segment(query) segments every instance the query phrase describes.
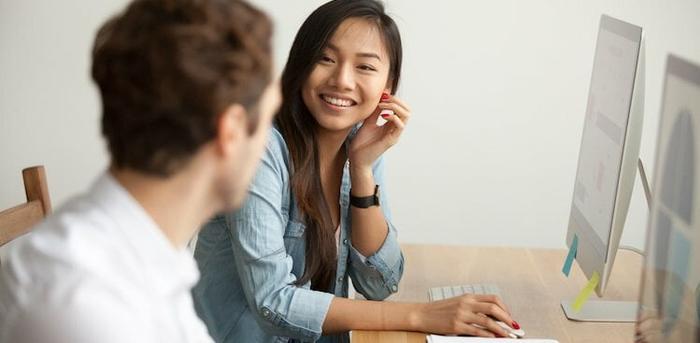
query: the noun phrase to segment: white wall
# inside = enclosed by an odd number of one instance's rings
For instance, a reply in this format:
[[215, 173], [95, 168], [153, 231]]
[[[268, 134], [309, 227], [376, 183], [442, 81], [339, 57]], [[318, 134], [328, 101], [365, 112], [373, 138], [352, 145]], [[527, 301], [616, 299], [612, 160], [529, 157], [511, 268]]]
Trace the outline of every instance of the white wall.
[[[389, 0], [387, 6], [399, 24], [404, 40], [404, 75], [399, 95], [411, 105], [415, 116], [400, 143], [388, 156], [388, 185], [395, 219], [402, 242], [477, 245], [498, 245], [562, 247], [567, 224], [599, 16], [603, 12], [644, 27], [647, 35], [646, 114], [641, 153], [650, 170], [653, 162], [665, 56], [671, 51], [700, 62], [700, 3], [696, 0], [650, 1], [628, 0], [556, 1], [552, 0], [430, 1]], [[0, 208], [9, 207], [23, 198], [19, 169], [32, 164], [46, 164], [53, 203], [58, 206], [69, 196], [84, 189], [105, 166], [107, 159], [99, 130], [99, 101], [89, 78], [89, 53], [96, 28], [112, 13], [126, 4], [123, 0], [88, 1], [0, 0], [0, 180]], [[305, 17], [323, 0], [257, 0], [276, 20], [277, 63], [280, 70], [297, 29]], [[646, 213], [642, 192], [637, 181], [623, 243], [643, 247]]]

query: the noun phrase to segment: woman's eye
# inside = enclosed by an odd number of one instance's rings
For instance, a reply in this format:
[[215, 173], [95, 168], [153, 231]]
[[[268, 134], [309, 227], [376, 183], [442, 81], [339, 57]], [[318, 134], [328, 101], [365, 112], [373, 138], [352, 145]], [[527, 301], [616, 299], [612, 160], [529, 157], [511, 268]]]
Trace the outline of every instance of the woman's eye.
[[325, 55], [321, 57], [320, 61], [326, 63], [333, 63], [334, 61], [329, 57]]
[[377, 69], [370, 65], [360, 65], [358, 68], [364, 71], [377, 71], [375, 70]]

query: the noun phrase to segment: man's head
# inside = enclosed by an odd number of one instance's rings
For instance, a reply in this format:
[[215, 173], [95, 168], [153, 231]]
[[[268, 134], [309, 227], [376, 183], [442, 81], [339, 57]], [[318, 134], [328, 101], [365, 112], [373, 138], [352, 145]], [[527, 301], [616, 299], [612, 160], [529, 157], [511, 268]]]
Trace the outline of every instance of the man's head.
[[122, 13], [109, 20], [98, 32], [94, 45], [92, 75], [100, 90], [103, 108], [102, 131], [107, 141], [113, 168], [168, 178], [180, 172], [201, 154], [211, 157], [213, 176], [227, 208], [240, 204], [263, 148], [267, 130], [278, 103], [277, 87], [271, 86], [271, 24], [266, 15], [243, 1], [227, 0], [136, 0]]

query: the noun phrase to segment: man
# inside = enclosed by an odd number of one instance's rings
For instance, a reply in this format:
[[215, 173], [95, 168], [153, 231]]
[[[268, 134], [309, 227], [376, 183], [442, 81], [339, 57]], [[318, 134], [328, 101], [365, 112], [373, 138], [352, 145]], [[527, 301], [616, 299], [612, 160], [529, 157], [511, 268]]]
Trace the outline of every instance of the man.
[[211, 342], [206, 327], [195, 315], [190, 290], [200, 277], [193, 259], [185, 247], [200, 225], [216, 213], [235, 209], [242, 203], [265, 144], [272, 117], [279, 104], [279, 88], [271, 83], [271, 25], [266, 15], [241, 0], [142, 0], [132, 2], [125, 11], [108, 21], [98, 32], [94, 45], [92, 75], [100, 91], [103, 107], [102, 128], [111, 158], [111, 165], [86, 193], [70, 201], [11, 248], [0, 272], [0, 342]]

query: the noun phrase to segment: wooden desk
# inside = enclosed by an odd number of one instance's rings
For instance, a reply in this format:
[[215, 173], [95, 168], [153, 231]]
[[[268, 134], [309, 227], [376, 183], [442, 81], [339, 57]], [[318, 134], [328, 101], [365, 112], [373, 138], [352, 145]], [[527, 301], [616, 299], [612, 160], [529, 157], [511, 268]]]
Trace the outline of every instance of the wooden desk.
[[[558, 249], [494, 248], [423, 245], [402, 245], [406, 261], [404, 274], [398, 292], [388, 300], [396, 301], [427, 302], [427, 290], [432, 287], [473, 283], [494, 283], [499, 286], [504, 300], [509, 307], [514, 318], [526, 332], [528, 338], [555, 338], [561, 343], [572, 342], [633, 342], [634, 323], [581, 323], [567, 320], [560, 306], [561, 299], [574, 299], [587, 280], [576, 264], [572, 269], [568, 279], [560, 272], [567, 251]], [[605, 300], [637, 300], [639, 291], [642, 257], [629, 251], [619, 251], [605, 295]], [[425, 334], [406, 332], [388, 332], [352, 331], [353, 343], [378, 342], [398, 342], [425, 343]]]

